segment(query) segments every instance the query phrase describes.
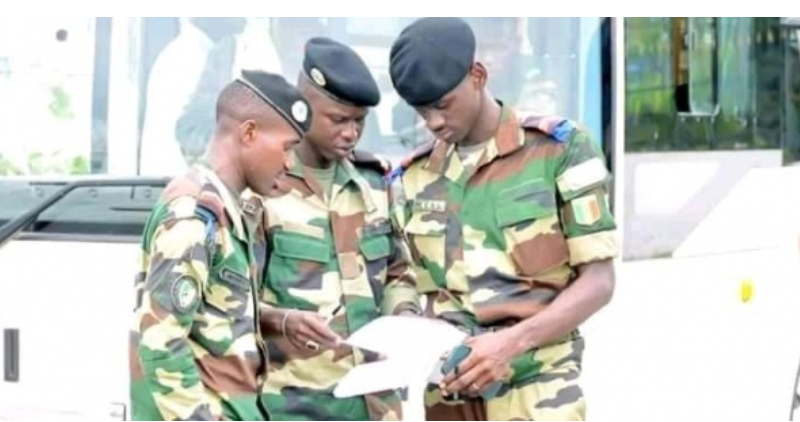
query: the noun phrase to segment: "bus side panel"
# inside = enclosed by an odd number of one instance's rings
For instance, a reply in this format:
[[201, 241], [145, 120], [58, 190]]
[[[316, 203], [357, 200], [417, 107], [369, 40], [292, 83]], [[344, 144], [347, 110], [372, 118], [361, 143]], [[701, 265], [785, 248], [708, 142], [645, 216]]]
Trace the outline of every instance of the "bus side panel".
[[133, 306], [133, 279], [136, 268], [136, 244], [51, 242], [41, 241], [13, 241], [0, 250], [0, 265], [4, 274], [0, 281], [0, 329], [17, 329], [19, 333], [19, 378], [17, 382], [0, 381], [0, 420], [44, 419], [61, 418], [95, 420], [120, 420], [124, 418], [128, 399], [128, 334]]

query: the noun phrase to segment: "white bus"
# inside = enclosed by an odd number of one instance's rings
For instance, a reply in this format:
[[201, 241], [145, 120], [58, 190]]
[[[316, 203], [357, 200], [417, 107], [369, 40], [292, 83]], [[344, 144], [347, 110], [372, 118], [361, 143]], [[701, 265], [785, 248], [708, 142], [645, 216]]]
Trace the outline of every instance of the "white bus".
[[[617, 291], [611, 304], [583, 327], [587, 340], [584, 375], [590, 418], [683, 417], [785, 418], [794, 406], [800, 339], [792, 330], [800, 325], [800, 255], [797, 238], [799, 167], [789, 165], [800, 159], [800, 52], [792, 18], [669, 17], [633, 18], [468, 18], [479, 39], [479, 54], [489, 67], [492, 92], [524, 113], [558, 114], [581, 122], [603, 148], [615, 177], [612, 199], [624, 248], [617, 267]], [[137, 244], [147, 213], [167, 181], [201, 153], [213, 123], [213, 99], [223, 84], [241, 68], [258, 67], [296, 78], [305, 39], [325, 34], [353, 45], [370, 66], [383, 92], [381, 104], [370, 114], [361, 146], [396, 160], [427, 136], [414, 114], [394, 93], [387, 72], [389, 46], [401, 29], [415, 18], [42, 18], [35, 24], [0, 16], [0, 322], [1, 339], [0, 419], [124, 419], [128, 417], [128, 344]], [[184, 114], [187, 104], [207, 103], [206, 114]], [[741, 286], [752, 286], [753, 298], [743, 303], [739, 291]]]

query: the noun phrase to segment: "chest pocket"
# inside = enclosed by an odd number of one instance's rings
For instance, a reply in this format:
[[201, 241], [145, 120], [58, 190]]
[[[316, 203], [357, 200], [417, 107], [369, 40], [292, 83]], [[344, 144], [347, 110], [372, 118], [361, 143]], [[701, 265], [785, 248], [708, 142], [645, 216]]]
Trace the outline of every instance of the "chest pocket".
[[252, 300], [252, 285], [246, 271], [235, 270], [229, 265], [222, 264], [217, 269], [213, 270], [214, 276], [210, 281], [206, 295], [206, 301], [213, 308], [217, 310], [219, 317], [231, 318], [244, 317]]
[[[271, 244], [271, 255], [268, 265], [268, 278], [267, 283], [275, 289], [285, 289], [291, 287], [303, 288], [307, 284], [312, 283], [316, 284], [315, 289], [319, 289], [321, 281], [317, 280], [327, 268], [329, 262], [333, 262], [333, 249], [331, 244], [326, 240], [305, 234], [285, 230], [281, 230], [274, 233]], [[309, 284], [308, 288], [314, 287]]]
[[231, 265], [224, 262], [214, 268], [205, 292], [206, 314], [203, 322], [194, 326], [197, 331], [196, 336], [203, 345], [215, 356], [221, 356], [225, 354], [233, 340], [232, 333], [241, 333], [254, 332], [253, 319], [255, 312], [253, 300], [253, 287], [251, 281], [247, 276], [247, 270], [236, 269]]
[[435, 291], [440, 287], [445, 287], [447, 267], [452, 264], [447, 257], [447, 224], [450, 217], [446, 212], [432, 211], [414, 211], [403, 231], [407, 237], [410, 251], [415, 264], [425, 269], [431, 275], [429, 280], [421, 274], [418, 282], [418, 286], [421, 292]]
[[392, 247], [390, 235], [393, 231], [389, 220], [381, 220], [377, 222], [363, 227], [359, 243], [359, 250], [365, 262], [367, 276], [373, 296], [377, 304], [382, 303], [384, 280], [388, 264], [388, 260], [392, 251]]
[[506, 252], [510, 255], [517, 271], [520, 275], [537, 278], [566, 264], [569, 258], [566, 240], [561, 227], [554, 187], [549, 186], [540, 181], [531, 181], [501, 191], [495, 210], [495, 219], [505, 241]]
[[388, 258], [391, 252], [391, 242], [390, 235], [392, 231], [389, 220], [381, 220], [380, 222], [365, 226], [362, 230], [362, 234], [359, 243], [359, 248], [365, 260], [371, 262], [385, 260]]

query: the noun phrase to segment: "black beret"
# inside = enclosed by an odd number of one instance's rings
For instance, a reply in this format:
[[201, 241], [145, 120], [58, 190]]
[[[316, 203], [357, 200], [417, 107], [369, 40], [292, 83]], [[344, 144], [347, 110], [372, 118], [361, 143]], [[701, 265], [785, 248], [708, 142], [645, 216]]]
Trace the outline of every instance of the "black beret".
[[313, 114], [308, 103], [297, 88], [291, 84], [281, 75], [258, 70], [242, 70], [241, 76], [236, 80], [250, 89], [260, 98], [270, 106], [282, 117], [303, 137], [310, 128]]
[[345, 103], [359, 107], [371, 107], [377, 105], [380, 101], [380, 93], [377, 83], [365, 63], [353, 49], [348, 46], [327, 37], [315, 37], [308, 40], [305, 46], [305, 53], [303, 63], [303, 71], [311, 83], [332, 98]]
[[475, 59], [476, 42], [474, 33], [468, 24], [462, 19], [453, 17], [426, 17], [416, 21], [402, 31], [391, 47], [389, 71], [394, 87], [400, 96], [411, 106], [420, 106], [429, 105], [437, 101], [456, 87], [466, 76]]

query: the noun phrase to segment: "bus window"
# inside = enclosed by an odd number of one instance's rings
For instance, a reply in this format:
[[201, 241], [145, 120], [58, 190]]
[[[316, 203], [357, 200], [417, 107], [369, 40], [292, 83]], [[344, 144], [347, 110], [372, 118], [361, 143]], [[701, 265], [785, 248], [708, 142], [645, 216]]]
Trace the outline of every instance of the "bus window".
[[[139, 175], [173, 175], [180, 172], [203, 152], [211, 134], [214, 101], [225, 82], [243, 68], [255, 67], [281, 73], [290, 81], [295, 82], [299, 74], [304, 43], [313, 36], [329, 36], [351, 45], [368, 64], [382, 91], [382, 101], [368, 116], [360, 147], [384, 155], [394, 162], [430, 137], [420, 118], [394, 92], [388, 73], [388, 57], [391, 44], [402, 29], [416, 18], [406, 17], [378, 18], [319, 17], [315, 18], [181, 18], [179, 32], [157, 53], [148, 50], [148, 44], [144, 42], [142, 56], [157, 57], [150, 68], [131, 62], [131, 68], [148, 74], [139, 78], [147, 81], [146, 104], [139, 117], [143, 121], [139, 142]], [[518, 109], [519, 114], [557, 114], [586, 123], [597, 142], [602, 142], [605, 132], [601, 126], [602, 102], [602, 79], [600, 47], [602, 18], [466, 18], [475, 31], [478, 43], [478, 56], [489, 68], [489, 85], [495, 96]], [[142, 38], [147, 39], [152, 18], [142, 18]], [[248, 50], [247, 45], [261, 47]]]
[[691, 112], [708, 114], [713, 113], [717, 103], [716, 65], [717, 55], [717, 37], [716, 18], [700, 17], [689, 17], [689, 39], [691, 44], [689, 64], [689, 99]]

